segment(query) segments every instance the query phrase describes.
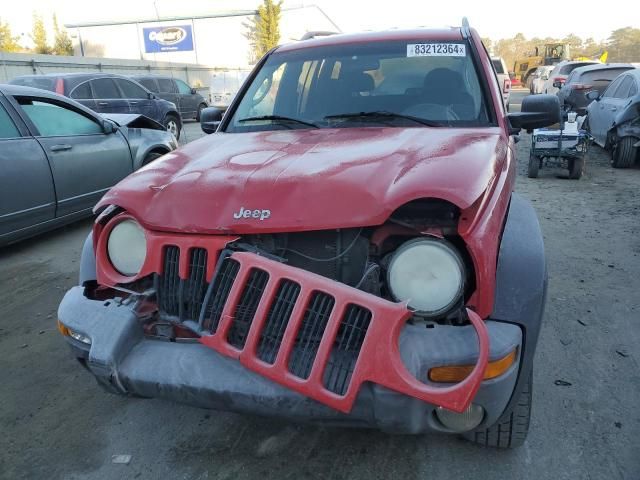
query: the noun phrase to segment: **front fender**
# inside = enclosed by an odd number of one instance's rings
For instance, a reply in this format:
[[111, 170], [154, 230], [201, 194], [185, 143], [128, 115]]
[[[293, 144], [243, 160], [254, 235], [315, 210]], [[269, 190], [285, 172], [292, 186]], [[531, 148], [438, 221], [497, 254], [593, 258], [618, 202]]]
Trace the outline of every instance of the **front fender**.
[[96, 268], [96, 261], [93, 240], [93, 232], [90, 232], [84, 243], [81, 255], [79, 277], [79, 285], [82, 286], [89, 281], [94, 281], [97, 279]]
[[548, 278], [542, 232], [535, 212], [531, 204], [517, 193], [512, 193], [507, 218], [500, 246], [497, 266], [495, 300], [492, 319], [518, 325], [522, 329], [523, 339], [519, 377], [513, 395], [505, 412], [509, 412], [513, 407], [526, 383], [533, 365], [533, 359], [538, 339], [545, 307]]

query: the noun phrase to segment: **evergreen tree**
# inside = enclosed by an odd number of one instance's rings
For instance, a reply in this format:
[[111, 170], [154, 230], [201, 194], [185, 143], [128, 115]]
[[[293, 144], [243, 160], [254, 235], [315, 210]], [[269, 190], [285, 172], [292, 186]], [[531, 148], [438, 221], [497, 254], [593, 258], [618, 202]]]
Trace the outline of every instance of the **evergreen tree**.
[[73, 45], [67, 33], [66, 29], [60, 29], [57, 21], [57, 17], [55, 13], [53, 15], [53, 23], [55, 36], [54, 41], [53, 52], [57, 55], [74, 55]]
[[0, 20], [0, 51], [9, 52], [16, 52], [22, 50], [18, 42], [19, 37], [12, 35], [10, 27], [8, 23], [5, 23]]
[[34, 43], [34, 52], [42, 54], [48, 54], [52, 53], [52, 49], [47, 43], [47, 38], [46, 31], [42, 17], [34, 13], [33, 16], [33, 23], [31, 37]]
[[251, 29], [252, 41], [256, 60], [260, 58], [279, 43], [280, 39], [280, 34], [279, 25], [281, 14], [282, 0], [276, 3], [274, 0], [263, 0], [263, 4], [258, 7], [258, 12]]

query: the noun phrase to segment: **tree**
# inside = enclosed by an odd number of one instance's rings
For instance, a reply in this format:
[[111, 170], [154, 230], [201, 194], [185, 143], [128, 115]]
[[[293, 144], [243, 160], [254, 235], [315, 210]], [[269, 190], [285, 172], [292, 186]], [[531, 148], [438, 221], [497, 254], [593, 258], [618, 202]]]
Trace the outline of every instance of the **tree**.
[[73, 55], [74, 53], [73, 45], [67, 33], [66, 29], [60, 29], [58, 25], [57, 18], [56, 14], [54, 12], [53, 17], [53, 23], [55, 35], [54, 41], [53, 52], [57, 55]]
[[636, 62], [640, 61], [640, 29], [629, 27], [614, 30], [611, 34], [608, 41], [609, 57], [609, 62]]
[[16, 52], [22, 50], [18, 42], [19, 37], [12, 35], [10, 27], [8, 23], [5, 23], [0, 20], [0, 51], [11, 52]]
[[34, 13], [33, 16], [33, 23], [31, 37], [34, 43], [34, 52], [42, 54], [48, 54], [52, 53], [52, 49], [47, 43], [47, 38], [46, 31], [42, 17]]
[[257, 14], [249, 26], [247, 35], [251, 41], [254, 52], [253, 58], [256, 60], [260, 58], [279, 43], [280, 39], [280, 34], [279, 25], [281, 14], [282, 0], [276, 3], [274, 0], [263, 0], [263, 4], [258, 7]]

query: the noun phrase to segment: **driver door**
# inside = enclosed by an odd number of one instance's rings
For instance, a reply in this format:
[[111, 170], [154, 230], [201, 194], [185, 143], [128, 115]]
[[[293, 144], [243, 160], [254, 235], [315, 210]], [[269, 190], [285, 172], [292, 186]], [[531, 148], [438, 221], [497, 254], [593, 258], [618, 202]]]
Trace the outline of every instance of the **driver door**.
[[76, 108], [72, 105], [57, 99], [28, 96], [15, 97], [25, 120], [31, 124], [31, 129], [49, 159], [57, 198], [56, 218], [80, 212], [89, 212], [106, 191], [134, 170], [127, 142], [118, 130], [111, 133], [105, 133], [102, 120]]

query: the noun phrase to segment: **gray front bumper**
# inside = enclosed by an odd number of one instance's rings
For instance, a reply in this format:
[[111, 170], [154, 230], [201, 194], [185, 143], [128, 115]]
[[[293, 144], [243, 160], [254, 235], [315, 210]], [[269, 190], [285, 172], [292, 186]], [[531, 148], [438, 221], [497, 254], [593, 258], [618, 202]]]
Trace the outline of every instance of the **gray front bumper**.
[[[429, 431], [447, 431], [434, 416], [435, 406], [374, 384], [363, 384], [351, 413], [344, 414], [277, 384], [245, 368], [236, 360], [228, 358], [201, 344], [166, 342], [144, 338], [141, 324], [129, 306], [113, 301], [96, 301], [85, 298], [82, 287], [74, 287], [65, 295], [58, 312], [60, 322], [70, 329], [88, 336], [91, 340], [90, 346], [67, 337], [76, 356], [85, 360], [88, 368], [103, 386], [118, 393], [162, 398], [201, 407], [284, 417], [299, 420], [349, 426], [371, 427], [391, 432], [414, 433]], [[465, 364], [474, 363], [479, 351], [474, 328], [439, 326], [429, 329], [407, 324], [400, 338], [400, 350], [405, 365], [410, 372], [423, 381], [429, 368], [440, 365]], [[511, 397], [520, 367], [519, 361], [498, 378], [483, 382], [473, 402], [483, 407], [487, 413], [480, 427], [492, 425], [500, 417]], [[522, 334], [520, 328], [511, 324], [487, 321], [491, 347], [490, 360], [502, 358], [515, 348], [521, 349]]]

